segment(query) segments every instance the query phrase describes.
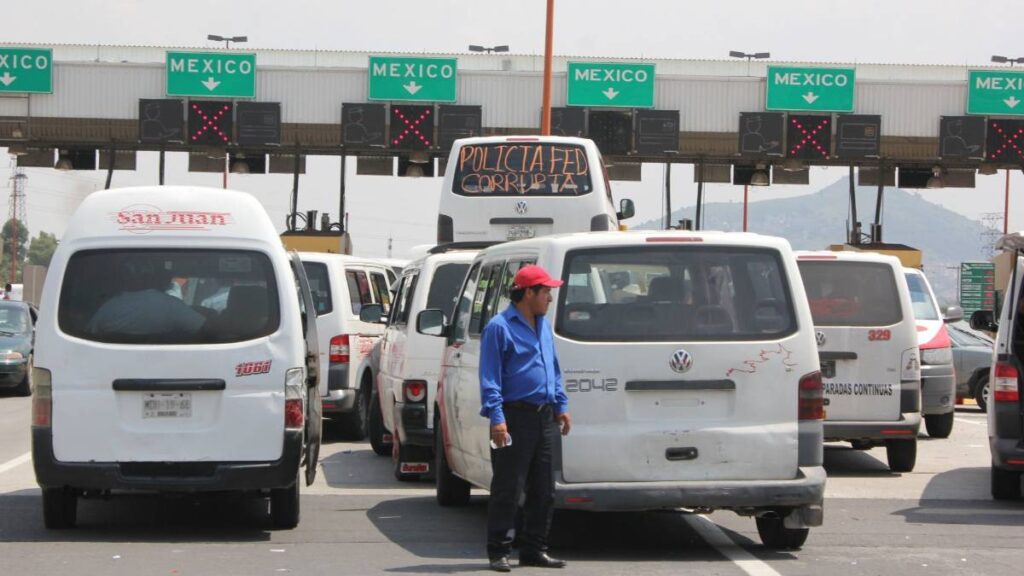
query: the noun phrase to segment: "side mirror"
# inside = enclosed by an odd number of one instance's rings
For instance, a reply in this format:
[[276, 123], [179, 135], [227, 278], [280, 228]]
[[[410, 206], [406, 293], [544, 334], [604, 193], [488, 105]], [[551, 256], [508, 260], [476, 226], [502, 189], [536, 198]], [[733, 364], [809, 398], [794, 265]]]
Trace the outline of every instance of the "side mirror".
[[989, 310], [978, 310], [973, 313], [970, 319], [971, 329], [988, 332], [998, 332], [998, 325], [995, 323], [994, 318], [993, 311]]
[[435, 309], [422, 310], [417, 316], [416, 321], [416, 329], [419, 334], [430, 336], [443, 337], [447, 336], [448, 328], [445, 316], [441, 310]]
[[963, 320], [964, 318], [964, 312], [960, 306], [951, 305], [946, 309], [944, 317], [944, 323], [951, 323]]
[[384, 308], [381, 304], [368, 304], [361, 307], [359, 317], [361, 321], [371, 323], [382, 324], [386, 322]]
[[616, 216], [621, 220], [632, 218], [635, 214], [635, 206], [632, 200], [628, 199], [622, 199], [620, 202], [619, 210]]

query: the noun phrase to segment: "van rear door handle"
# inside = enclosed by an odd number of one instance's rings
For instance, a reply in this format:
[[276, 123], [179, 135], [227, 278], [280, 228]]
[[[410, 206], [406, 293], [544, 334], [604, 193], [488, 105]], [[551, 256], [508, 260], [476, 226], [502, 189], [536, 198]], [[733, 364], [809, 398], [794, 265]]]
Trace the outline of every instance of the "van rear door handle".
[[697, 459], [698, 455], [698, 449], [695, 447], [678, 447], [674, 448], [668, 448], [665, 453], [666, 459], [670, 461], [684, 461]]

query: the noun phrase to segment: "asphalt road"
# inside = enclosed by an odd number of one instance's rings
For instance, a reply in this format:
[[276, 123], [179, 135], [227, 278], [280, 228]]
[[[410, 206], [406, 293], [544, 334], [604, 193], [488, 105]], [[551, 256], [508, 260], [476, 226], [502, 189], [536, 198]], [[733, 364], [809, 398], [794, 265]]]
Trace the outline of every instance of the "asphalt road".
[[[125, 496], [81, 502], [78, 529], [56, 532], [43, 529], [39, 494], [29, 460], [29, 399], [0, 396], [0, 575], [94, 575], [419, 574], [452, 574], [484, 570], [485, 493], [475, 494], [469, 507], [445, 510], [436, 505], [430, 483], [402, 484], [392, 478], [390, 460], [375, 456], [367, 444], [327, 440], [317, 483], [303, 492], [301, 526], [291, 531], [271, 531], [264, 503], [234, 498], [193, 499]], [[1024, 558], [1024, 503], [993, 503], [988, 494], [988, 454], [984, 416], [974, 408], [960, 408], [950, 440], [921, 439], [917, 468], [910, 474], [891, 474], [885, 465], [884, 448], [861, 452], [837, 445], [825, 449], [829, 475], [824, 526], [814, 529], [802, 551], [780, 554], [761, 547], [753, 520], [723, 512], [700, 516], [671, 513], [619, 514], [558, 513], [554, 522], [552, 552], [571, 563], [561, 574], [667, 574], [778, 575], [949, 574], [1015, 574]], [[545, 569], [516, 569], [515, 574], [547, 574]]]

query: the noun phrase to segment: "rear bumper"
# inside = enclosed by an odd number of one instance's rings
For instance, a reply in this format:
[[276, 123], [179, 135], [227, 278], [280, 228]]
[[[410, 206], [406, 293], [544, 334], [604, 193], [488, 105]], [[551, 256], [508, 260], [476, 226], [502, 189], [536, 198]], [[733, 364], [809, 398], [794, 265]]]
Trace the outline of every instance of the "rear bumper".
[[1014, 438], [996, 438], [990, 438], [990, 446], [993, 466], [1002, 469], [1024, 472], [1024, 446], [1021, 445], [1020, 439]]
[[328, 395], [322, 397], [322, 407], [324, 415], [352, 412], [355, 408], [355, 403], [357, 390], [353, 389], [332, 389], [328, 391]]
[[953, 412], [955, 407], [956, 386], [954, 364], [944, 365], [921, 365], [922, 414], [927, 415], [944, 414]]
[[0, 387], [13, 387], [18, 385], [23, 381], [26, 376], [28, 367], [28, 362], [23, 360], [16, 363], [0, 363]]
[[743, 509], [790, 508], [822, 505], [827, 474], [822, 466], [812, 467], [800, 467], [796, 478], [789, 480], [644, 482], [626, 482], [566, 484], [560, 480], [556, 483], [555, 504], [557, 508], [600, 511], [635, 511], [686, 508]]
[[48, 428], [32, 428], [32, 454], [37, 483], [44, 488], [68, 487], [83, 490], [124, 490], [176, 492], [237, 491], [262, 490], [288, 487], [296, 482], [302, 454], [302, 431], [285, 432], [281, 459], [269, 462], [191, 462], [173, 463], [61, 462], [54, 457], [52, 431]]
[[824, 423], [826, 441], [861, 440], [912, 439], [917, 437], [921, 422], [921, 415], [917, 413], [906, 413], [897, 421], [841, 421]]
[[400, 402], [395, 405], [397, 432], [400, 443], [406, 445], [433, 448], [434, 444], [433, 430], [427, 427], [428, 418], [426, 405], [421, 403], [413, 404]]

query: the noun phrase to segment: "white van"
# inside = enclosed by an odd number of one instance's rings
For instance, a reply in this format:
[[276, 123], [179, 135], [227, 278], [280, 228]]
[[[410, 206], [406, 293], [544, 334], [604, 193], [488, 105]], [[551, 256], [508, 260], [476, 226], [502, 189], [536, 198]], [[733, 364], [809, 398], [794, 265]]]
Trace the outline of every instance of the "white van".
[[1000, 310], [996, 311], [984, 310], [975, 312], [970, 320], [973, 329], [997, 333], [993, 354], [993, 361], [990, 378], [991, 386], [991, 397], [987, 411], [989, 444], [991, 455], [991, 495], [996, 500], [1020, 499], [1021, 495], [1021, 478], [1024, 471], [1024, 449], [1022, 427], [1021, 377], [1024, 372], [1024, 292], [1024, 231], [1005, 235], [998, 242], [996, 247], [1011, 254], [1011, 273]]
[[[422, 311], [417, 318], [417, 331], [448, 337], [435, 411], [437, 496], [442, 506], [467, 502], [470, 484], [487, 489], [491, 479], [488, 419], [480, 417], [479, 358], [481, 332], [489, 319], [509, 305], [508, 290], [515, 272], [524, 265], [537, 263], [566, 284], [557, 290], [550, 315], [573, 427], [556, 456], [556, 507], [587, 510], [728, 509], [755, 517], [764, 544], [782, 549], [802, 546], [810, 526], [820, 525], [826, 475], [822, 465], [822, 387], [813, 324], [795, 259], [785, 239], [749, 234], [702, 232], [610, 232], [552, 236], [497, 245], [480, 252], [469, 269], [452, 324], [444, 324], [441, 310]], [[614, 288], [613, 276], [631, 282]]]
[[890, 469], [895, 472], [911, 472], [916, 464], [917, 437], [920, 426], [920, 368], [916, 326], [910, 296], [899, 258], [872, 253], [831, 252], [797, 252], [798, 265], [814, 322], [825, 396], [825, 441], [849, 441], [856, 449], [868, 449], [877, 444], [885, 445]]
[[75, 525], [78, 498], [124, 490], [159, 492], [243, 491], [270, 498], [271, 519], [276, 527], [294, 527], [299, 519], [299, 464], [305, 462], [307, 486], [315, 477], [320, 437], [316, 325], [307, 281], [297, 257], [288, 257], [266, 212], [252, 196], [240, 192], [190, 187], [141, 187], [97, 192], [89, 195], [75, 212], [54, 255], [44, 288], [36, 332], [32, 433], [35, 474], [42, 489], [45, 526], [61, 529]]
[[620, 221], [634, 216], [635, 208], [631, 200], [621, 200], [618, 210], [614, 206], [609, 178], [599, 150], [593, 140], [558, 136], [502, 136], [459, 139], [454, 142], [449, 156], [441, 193], [437, 232], [437, 243], [517, 240], [545, 235], [573, 232], [618, 230]]
[[[400, 480], [415, 480], [430, 474], [434, 457], [433, 414], [441, 358], [445, 345], [440, 339], [416, 333], [415, 320], [420, 311], [426, 309], [441, 309], [447, 319], [451, 317], [467, 271], [480, 245], [449, 244], [436, 247], [426, 257], [416, 260], [404, 269], [382, 342], [377, 396], [382, 426], [391, 433], [399, 448], [395, 453], [395, 475]], [[392, 454], [374, 442], [376, 434], [371, 434], [371, 443], [379, 454]]]
[[912, 268], [904, 268], [917, 324], [921, 367], [922, 413], [927, 433], [934, 438], [948, 438], [953, 429], [956, 394], [956, 379], [951, 339], [945, 324], [963, 319], [963, 311], [957, 306], [948, 307], [945, 316], [940, 310], [930, 284], [922, 271]]
[[313, 252], [300, 252], [299, 256], [310, 284], [317, 317], [319, 339], [321, 380], [320, 387], [324, 415], [338, 420], [345, 438], [361, 441], [366, 435], [373, 379], [372, 371], [365, 360], [384, 331], [378, 316], [371, 321], [360, 319], [364, 307], [377, 304], [387, 313], [391, 302], [390, 288], [396, 276], [388, 265], [375, 260], [337, 254]]

